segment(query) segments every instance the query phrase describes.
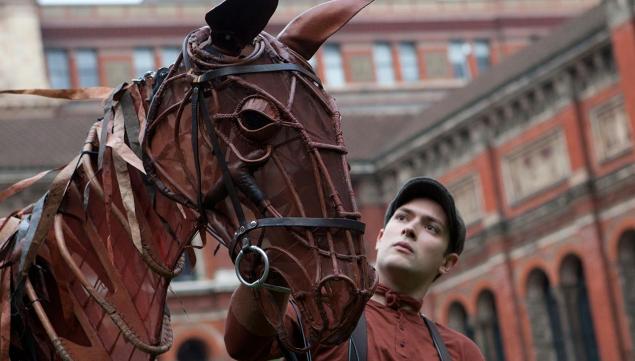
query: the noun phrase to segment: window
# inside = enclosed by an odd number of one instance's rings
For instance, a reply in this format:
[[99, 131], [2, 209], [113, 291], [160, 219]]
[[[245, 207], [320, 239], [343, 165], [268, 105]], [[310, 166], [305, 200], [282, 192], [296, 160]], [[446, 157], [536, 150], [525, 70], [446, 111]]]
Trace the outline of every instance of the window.
[[591, 115], [592, 128], [595, 152], [599, 161], [604, 161], [615, 157], [630, 149], [632, 145], [631, 138], [631, 134], [628, 117], [624, 107], [624, 102], [622, 96], [612, 99], [600, 106], [592, 110]]
[[470, 79], [471, 76], [469, 68], [468, 60], [468, 56], [471, 51], [471, 46], [467, 43], [463, 41], [455, 40], [450, 42], [448, 50], [448, 58], [452, 66], [453, 74], [455, 78], [464, 79]]
[[122, 59], [111, 59], [104, 62], [104, 69], [106, 76], [106, 84], [112, 87], [116, 86], [122, 82], [128, 81], [131, 76], [131, 64], [129, 59], [126, 60]]
[[471, 339], [474, 339], [474, 331], [470, 323], [468, 315], [464, 307], [461, 303], [457, 302], [453, 302], [449, 308], [448, 319], [448, 326], [453, 329], [467, 336]]
[[505, 361], [502, 333], [499, 326], [499, 322], [494, 294], [490, 290], [485, 290], [479, 296], [477, 302], [477, 310], [476, 341], [484, 355], [486, 360], [491, 361]]
[[172, 280], [178, 282], [185, 281], [193, 281], [197, 279], [197, 274], [195, 269], [192, 265], [188, 252], [185, 252], [184, 263], [182, 271]]
[[350, 56], [349, 61], [351, 72], [351, 81], [356, 82], [370, 82], [374, 81], [373, 67], [372, 60], [370, 56], [366, 54], [358, 54]]
[[402, 79], [406, 82], [410, 82], [419, 80], [419, 73], [417, 51], [416, 44], [409, 42], [399, 43], [399, 56], [401, 71]]
[[176, 47], [167, 47], [162, 49], [161, 50], [161, 65], [162, 67], [166, 67], [174, 63], [180, 53], [180, 48]]
[[376, 79], [379, 84], [389, 85], [394, 83], [395, 79], [391, 47], [389, 43], [375, 43], [373, 51], [375, 66], [375, 71]]
[[97, 57], [96, 51], [92, 49], [79, 49], [74, 52], [78, 74], [79, 86], [82, 87], [93, 87], [99, 85], [99, 81]]
[[177, 361], [203, 361], [210, 360], [210, 351], [208, 346], [203, 340], [196, 338], [190, 338], [184, 342], [178, 349], [177, 354]]
[[476, 59], [476, 63], [479, 73], [485, 72], [491, 66], [490, 45], [488, 40], [481, 39], [483, 40], [477, 40], [474, 44], [474, 54]]
[[339, 45], [335, 44], [327, 44], [324, 48], [324, 61], [326, 80], [327, 84], [331, 86], [343, 86], [345, 83], [345, 78], [343, 68], [341, 52]]
[[68, 54], [65, 50], [57, 49], [52, 49], [50, 50], [46, 50], [46, 57], [49, 79], [51, 88], [60, 88], [65, 89], [71, 87], [70, 80], [70, 75]]
[[425, 76], [430, 79], [447, 78], [449, 73], [448, 63], [446, 54], [439, 52], [429, 52], [424, 54], [425, 66]]
[[151, 48], [138, 48], [134, 50], [133, 56], [135, 77], [142, 77], [146, 72], [155, 70], [155, 66], [154, 53]]
[[585, 279], [583, 266], [581, 261], [576, 255], [567, 255], [562, 263], [560, 270], [560, 286], [563, 303], [562, 313], [565, 315], [565, 322], [568, 332], [566, 333], [567, 337], [568, 349], [572, 351], [570, 359], [584, 361], [599, 361], [598, 346], [596, 340], [592, 314], [591, 313], [590, 301]]
[[629, 229], [620, 236], [618, 243], [618, 255], [619, 277], [626, 316], [629, 327], [631, 343], [635, 345], [635, 229]]
[[536, 268], [530, 272], [527, 283], [527, 287], [526, 306], [530, 321], [534, 352], [537, 360], [543, 360], [566, 361], [566, 350], [564, 342], [564, 334], [561, 322], [561, 318], [556, 297], [555, 292], [543, 270]]

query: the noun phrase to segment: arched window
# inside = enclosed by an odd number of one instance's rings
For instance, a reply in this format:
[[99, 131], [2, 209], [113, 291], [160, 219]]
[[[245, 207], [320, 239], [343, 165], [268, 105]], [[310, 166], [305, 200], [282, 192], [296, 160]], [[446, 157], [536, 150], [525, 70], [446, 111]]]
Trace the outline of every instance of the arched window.
[[472, 339], [474, 339], [474, 332], [473, 328], [470, 323], [467, 313], [464, 307], [461, 303], [457, 302], [453, 302], [449, 307], [448, 316], [448, 326], [453, 329], [467, 336]]
[[491, 361], [504, 361], [505, 359], [501, 334], [494, 295], [491, 291], [486, 290], [479, 295], [477, 303], [476, 340], [484, 355], [486, 360]]
[[537, 360], [554, 361], [566, 361], [566, 356], [564, 339], [558, 307], [555, 295], [547, 277], [543, 271], [538, 269], [533, 269], [528, 278], [526, 301], [531, 327], [534, 351]]
[[621, 236], [618, 244], [619, 256], [619, 275], [625, 310], [629, 324], [629, 328], [631, 340], [631, 344], [635, 346], [635, 230], [629, 230]]
[[560, 289], [563, 309], [561, 311], [565, 319], [564, 326], [566, 338], [567, 354], [573, 356], [569, 358], [578, 361], [599, 361], [598, 351], [586, 283], [582, 264], [579, 258], [573, 255], [568, 255], [563, 261], [560, 270], [560, 276], [561, 280]]
[[177, 352], [177, 361], [211, 361], [211, 356], [207, 344], [203, 341], [197, 338], [191, 338], [182, 343]]

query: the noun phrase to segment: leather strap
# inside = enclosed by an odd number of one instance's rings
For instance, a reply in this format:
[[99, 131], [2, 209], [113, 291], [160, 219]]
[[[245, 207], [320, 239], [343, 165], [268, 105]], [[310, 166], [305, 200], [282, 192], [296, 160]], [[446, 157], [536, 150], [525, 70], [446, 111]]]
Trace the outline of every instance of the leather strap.
[[198, 124], [199, 106], [198, 104], [200, 100], [199, 95], [199, 87], [193, 87], [191, 100], [192, 106], [192, 119], [191, 123], [192, 127], [191, 130], [192, 148], [194, 159], [197, 189], [197, 205], [200, 219], [204, 220], [206, 216], [203, 205], [202, 182], [202, 176], [200, 168], [200, 159], [198, 141]]
[[425, 323], [430, 333], [435, 347], [440, 357], [440, 361], [451, 361], [451, 358], [447, 349], [434, 322], [425, 317], [426, 316], [421, 315], [421, 316]]
[[353, 355], [355, 355], [354, 361], [366, 361], [367, 359], [368, 344], [367, 333], [367, 325], [365, 315], [363, 311], [349, 340], [349, 345], [348, 360], [353, 361]]
[[[282, 342], [279, 342], [280, 348], [284, 357], [286, 361], [297, 361], [301, 360], [308, 361], [312, 361], [312, 355], [310, 350], [306, 351], [306, 353], [296, 353], [285, 348]], [[297, 320], [300, 333], [303, 343], [303, 347], [309, 347], [308, 342], [304, 333], [302, 326], [302, 320], [301, 315], [293, 299], [289, 299], [289, 303], [295, 313]]]
[[[368, 344], [367, 335], [367, 327], [365, 315], [363, 312], [349, 340], [349, 346], [348, 361], [367, 361]], [[421, 317], [425, 323], [431, 335], [433, 343], [439, 355], [441, 361], [451, 361], [451, 358], [447, 349], [434, 322], [433, 322], [421, 314]], [[353, 354], [356, 357], [353, 359]]]
[[355, 232], [364, 233], [365, 229], [365, 224], [355, 220], [340, 218], [319, 218], [297, 217], [282, 217], [278, 218], [263, 218], [252, 221], [244, 229], [239, 229], [235, 236], [235, 241], [248, 233], [256, 229], [262, 228], [283, 227], [319, 228], [333, 228], [348, 229]]
[[229, 66], [208, 71], [199, 76], [195, 79], [194, 83], [201, 83], [209, 81], [219, 77], [231, 75], [260, 73], [284, 71], [297, 71], [307, 76], [321, 86], [321, 81], [316, 75], [305, 68], [297, 64], [287, 63], [277, 63], [273, 64], [248, 65], [240, 66]]
[[125, 92], [122, 96], [120, 102], [121, 108], [123, 112], [125, 132], [129, 145], [131, 149], [139, 159], [142, 159], [141, 147], [139, 141], [139, 121], [130, 92]]
[[[197, 89], [198, 100], [197, 105], [193, 111], [193, 117], [192, 122], [197, 122], [199, 111], [201, 111], [207, 126], [205, 127], [207, 131], [208, 137], [212, 144], [212, 151], [216, 158], [222, 171], [224, 184], [233, 206], [240, 225], [245, 227], [246, 223], [246, 219], [242, 207], [238, 198], [238, 194], [230, 173], [229, 168], [220, 144], [218, 137], [215, 130], [214, 123], [210, 118], [203, 93], [202, 89], [198, 89], [200, 87], [196, 84], [193, 89]], [[197, 135], [192, 135], [193, 137], [197, 137]], [[200, 176], [200, 168], [198, 171]]]
[[98, 169], [101, 170], [103, 163], [103, 159], [107, 141], [107, 136], [110, 130], [110, 122], [114, 115], [113, 102], [118, 101], [118, 97], [119, 93], [123, 90], [127, 83], [122, 83], [114, 89], [104, 104], [104, 116], [102, 119], [102, 127], [100, 135], [99, 143], [98, 158]]
[[257, 65], [228, 67], [209, 71], [200, 76], [193, 87], [192, 98], [192, 143], [198, 184], [198, 206], [201, 213], [201, 217], [205, 217], [202, 200], [201, 177], [200, 163], [198, 147], [199, 115], [202, 114], [209, 140], [223, 174], [223, 180], [226, 190], [231, 201], [240, 225], [239, 229], [234, 236], [234, 242], [244, 239], [243, 247], [247, 245], [248, 239], [242, 237], [256, 228], [277, 227], [331, 228], [341, 228], [363, 233], [365, 229], [365, 223], [354, 220], [339, 218], [315, 218], [293, 217], [267, 218], [252, 221], [248, 224], [238, 198], [238, 194], [231, 175], [215, 129], [204, 100], [201, 82], [208, 81], [217, 77], [232, 74], [252, 73], [276, 71], [285, 71], [294, 70], [306, 72], [305, 69], [296, 64], [278, 63], [280, 64]]

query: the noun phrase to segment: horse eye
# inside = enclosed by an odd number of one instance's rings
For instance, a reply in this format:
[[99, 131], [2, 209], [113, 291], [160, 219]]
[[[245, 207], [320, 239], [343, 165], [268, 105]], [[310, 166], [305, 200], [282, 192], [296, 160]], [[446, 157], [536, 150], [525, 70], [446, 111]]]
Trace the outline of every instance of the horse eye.
[[280, 117], [280, 113], [276, 106], [265, 99], [257, 96], [249, 98], [240, 105], [237, 111], [237, 122], [243, 134], [250, 138], [259, 141], [265, 141], [275, 135], [279, 129]]
[[255, 131], [260, 129], [270, 124], [274, 123], [274, 121], [265, 115], [260, 112], [252, 110], [243, 110], [240, 115], [239, 120], [242, 126], [246, 129], [250, 131]]

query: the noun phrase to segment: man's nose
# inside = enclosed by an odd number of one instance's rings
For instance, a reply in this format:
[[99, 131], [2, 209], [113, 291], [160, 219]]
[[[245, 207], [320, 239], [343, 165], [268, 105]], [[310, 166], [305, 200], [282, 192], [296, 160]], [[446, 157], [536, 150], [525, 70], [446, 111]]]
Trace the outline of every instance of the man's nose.
[[414, 229], [411, 224], [406, 224], [408, 225], [405, 225], [401, 232], [402, 235], [411, 238], [415, 239], [415, 233]]

